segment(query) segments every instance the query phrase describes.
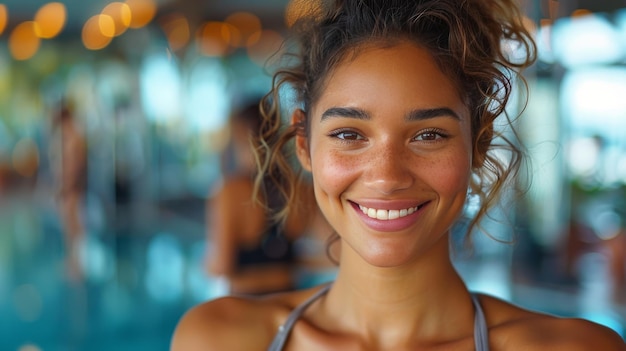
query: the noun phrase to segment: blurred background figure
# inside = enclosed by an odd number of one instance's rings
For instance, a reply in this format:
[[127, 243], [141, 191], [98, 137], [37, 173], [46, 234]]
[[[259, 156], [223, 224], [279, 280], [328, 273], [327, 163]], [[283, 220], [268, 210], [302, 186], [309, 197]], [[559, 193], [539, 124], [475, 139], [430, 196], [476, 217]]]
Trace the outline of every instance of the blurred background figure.
[[[231, 140], [223, 155], [222, 163], [224, 172], [222, 181], [218, 183], [207, 202], [207, 234], [208, 250], [206, 260], [207, 271], [210, 275], [227, 278], [230, 293], [239, 294], [260, 294], [291, 290], [298, 287], [298, 274], [319, 266], [325, 251], [317, 249], [324, 233], [330, 235], [330, 230], [318, 211], [311, 189], [306, 185], [302, 186], [301, 194], [303, 201], [303, 208], [293, 209], [292, 214], [283, 227], [271, 221], [271, 208], [277, 207], [278, 195], [270, 190], [264, 191], [266, 198], [254, 199], [254, 179], [256, 171], [256, 164], [252, 142], [261, 127], [261, 119], [258, 100], [231, 115], [230, 124]], [[307, 245], [300, 245], [297, 251], [295, 242], [306, 239]]]
[[81, 245], [84, 239], [85, 231], [83, 211], [87, 177], [87, 143], [83, 131], [77, 122], [70, 104], [64, 102], [55, 113], [53, 119], [49, 153], [50, 153], [50, 164], [56, 186], [56, 193], [65, 243], [66, 257], [66, 265], [68, 277], [72, 280], [80, 280], [83, 274], [81, 264]]
[[616, 304], [622, 305], [626, 303], [626, 227], [622, 227], [614, 236], [606, 241], [607, 249], [607, 255], [609, 258], [609, 267], [611, 279], [613, 283], [613, 299]]

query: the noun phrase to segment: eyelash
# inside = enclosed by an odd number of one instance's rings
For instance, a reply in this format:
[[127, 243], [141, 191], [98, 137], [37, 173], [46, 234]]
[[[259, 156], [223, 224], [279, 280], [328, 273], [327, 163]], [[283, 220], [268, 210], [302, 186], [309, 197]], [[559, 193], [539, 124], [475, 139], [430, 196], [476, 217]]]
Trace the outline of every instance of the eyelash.
[[[433, 129], [429, 129], [421, 131], [415, 136], [411, 140], [417, 141], [434, 142], [438, 142], [449, 137], [449, 135], [443, 131], [439, 129], [435, 128], [431, 128]], [[417, 140], [418, 137], [423, 136], [428, 134], [431, 134], [435, 136], [435, 139], [431, 140]]]
[[[350, 129], [341, 129], [333, 131], [327, 135], [331, 137], [336, 138], [343, 142], [352, 142], [359, 141], [365, 139], [360, 133]], [[353, 134], [358, 138], [354, 139], [345, 139], [338, 136], [342, 134]]]
[[[449, 135], [443, 131], [436, 128], [422, 130], [411, 139], [412, 141], [433, 142], [438, 142], [449, 137]], [[340, 129], [330, 132], [328, 136], [339, 139], [343, 142], [352, 142], [359, 141], [365, 139], [360, 133], [350, 129]], [[435, 139], [429, 140], [418, 140], [418, 138], [428, 134], [434, 135]], [[356, 139], [346, 139], [338, 136], [342, 134], [354, 134], [356, 137]]]

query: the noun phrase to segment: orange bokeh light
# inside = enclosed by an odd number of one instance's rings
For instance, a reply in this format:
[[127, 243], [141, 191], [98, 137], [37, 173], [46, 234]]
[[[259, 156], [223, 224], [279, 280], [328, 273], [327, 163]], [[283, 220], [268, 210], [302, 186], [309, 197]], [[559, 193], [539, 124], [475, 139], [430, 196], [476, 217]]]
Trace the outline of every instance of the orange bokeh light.
[[35, 20], [35, 33], [41, 38], [48, 39], [53, 38], [61, 32], [65, 25], [67, 18], [67, 13], [65, 5], [59, 2], [52, 2], [44, 5], [39, 9], [35, 15], [34, 22]]
[[230, 25], [220, 22], [210, 21], [203, 24], [198, 32], [197, 43], [199, 52], [204, 55], [216, 57], [225, 56], [229, 51], [229, 29]]
[[114, 25], [113, 36], [118, 36], [122, 34], [129, 28], [131, 21], [132, 16], [130, 6], [127, 4], [119, 2], [112, 2], [103, 9], [101, 14], [110, 16], [113, 21]]
[[105, 48], [111, 42], [114, 32], [113, 21], [110, 16], [99, 14], [101, 15], [96, 15], [87, 20], [82, 30], [82, 38], [83, 44], [87, 49], [94, 50], [99, 50]]
[[0, 4], [0, 35], [1, 35], [6, 27], [8, 20], [8, 12], [5, 4]]
[[157, 6], [153, 0], [126, 0], [126, 3], [130, 9], [131, 17], [129, 25], [130, 28], [140, 28], [145, 26], [153, 20], [156, 14], [157, 10]]
[[227, 17], [224, 22], [233, 27], [230, 31], [232, 33], [229, 39], [230, 45], [236, 47], [243, 47], [247, 45], [250, 37], [259, 32], [262, 28], [260, 19], [254, 14], [247, 12], [236, 12]]
[[113, 38], [115, 35], [115, 23], [114, 19], [110, 16], [105, 14], [100, 14], [98, 17], [98, 24], [100, 31], [103, 36]]
[[9, 38], [9, 49], [13, 57], [17, 60], [26, 60], [35, 55], [39, 48], [41, 41], [35, 31], [35, 22], [31, 21], [27, 21], [19, 24], [12, 31]]
[[162, 25], [163, 30], [166, 36], [171, 49], [175, 51], [180, 49], [186, 46], [189, 42], [191, 34], [190, 33], [190, 28], [188, 20], [182, 15], [178, 14], [172, 14], [163, 20]]

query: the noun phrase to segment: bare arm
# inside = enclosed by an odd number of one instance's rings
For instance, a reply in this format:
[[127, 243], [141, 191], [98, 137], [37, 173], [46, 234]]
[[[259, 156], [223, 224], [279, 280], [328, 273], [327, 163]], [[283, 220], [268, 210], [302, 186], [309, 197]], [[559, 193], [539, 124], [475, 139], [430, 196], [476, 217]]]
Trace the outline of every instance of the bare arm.
[[207, 222], [207, 243], [210, 243], [207, 260], [207, 272], [212, 275], [221, 276], [226, 276], [232, 274], [235, 268], [236, 234], [236, 227], [233, 218], [233, 198], [229, 191], [230, 187], [228, 184], [224, 184], [220, 190], [215, 194], [208, 205]]

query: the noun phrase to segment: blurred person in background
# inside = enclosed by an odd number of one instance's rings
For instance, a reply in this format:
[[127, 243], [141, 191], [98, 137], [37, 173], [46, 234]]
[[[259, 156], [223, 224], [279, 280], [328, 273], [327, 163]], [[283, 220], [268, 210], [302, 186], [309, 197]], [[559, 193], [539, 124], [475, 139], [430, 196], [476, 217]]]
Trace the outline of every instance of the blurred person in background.
[[0, 136], [1, 140], [0, 145], [0, 199], [4, 197], [5, 193], [9, 187], [11, 175], [10, 155], [9, 150], [8, 143], [9, 135], [5, 126], [2, 119], [0, 119]]
[[266, 191], [259, 203], [254, 197], [256, 166], [252, 143], [261, 127], [261, 119], [258, 100], [233, 114], [230, 120], [231, 141], [223, 155], [223, 179], [208, 199], [207, 206], [207, 234], [208, 250], [205, 261], [207, 273], [212, 276], [227, 278], [230, 293], [253, 295], [292, 290], [297, 286], [300, 263], [305, 263], [310, 271], [319, 265], [318, 252], [306, 256], [307, 262], [300, 261], [302, 257], [293, 243], [306, 237], [314, 242], [321, 240], [315, 233], [330, 233], [329, 227], [324, 228], [324, 220], [318, 213], [310, 187], [302, 187], [300, 195], [306, 200], [303, 207], [296, 211], [286, 220], [284, 228], [270, 221], [272, 214], [271, 209], [278, 206], [276, 192]]
[[606, 244], [609, 258], [609, 269], [613, 285], [613, 298], [616, 303], [621, 304], [626, 304], [626, 227], [622, 227], [615, 236], [607, 240]]
[[82, 276], [81, 259], [80, 255], [81, 245], [85, 235], [85, 227], [83, 221], [83, 202], [86, 190], [87, 174], [87, 141], [76, 119], [71, 105], [64, 102], [54, 114], [52, 124], [52, 134], [50, 152], [50, 162], [56, 186], [56, 192], [65, 244], [66, 252], [66, 263], [67, 273], [71, 280], [80, 280]]
[[[181, 318], [173, 337], [171, 350], [478, 350], [624, 350], [626, 346], [618, 334], [606, 327], [582, 319], [562, 318], [523, 308], [493, 296], [469, 290], [450, 258], [450, 230], [462, 213], [470, 192], [482, 200], [466, 236], [499, 199], [500, 190], [515, 177], [522, 153], [515, 142], [495, 126], [511, 121], [504, 110], [523, 69], [534, 63], [534, 42], [523, 22], [515, 0], [341, 0], [324, 2], [290, 27], [294, 41], [286, 44], [292, 58], [274, 76], [275, 85], [262, 106], [265, 119], [259, 144], [260, 181], [265, 174], [280, 181], [274, 185], [285, 193], [284, 210], [297, 205], [293, 190], [300, 174], [283, 155], [284, 148], [294, 140], [295, 153], [304, 171], [312, 177], [315, 197], [340, 246], [339, 269], [335, 281], [317, 287], [258, 298], [222, 297], [195, 307]], [[282, 91], [287, 86], [298, 93], [294, 106], [284, 99]], [[506, 151], [511, 157], [505, 160], [499, 152]], [[521, 49], [509, 56], [510, 47]], [[289, 109], [289, 119], [282, 114]]]

